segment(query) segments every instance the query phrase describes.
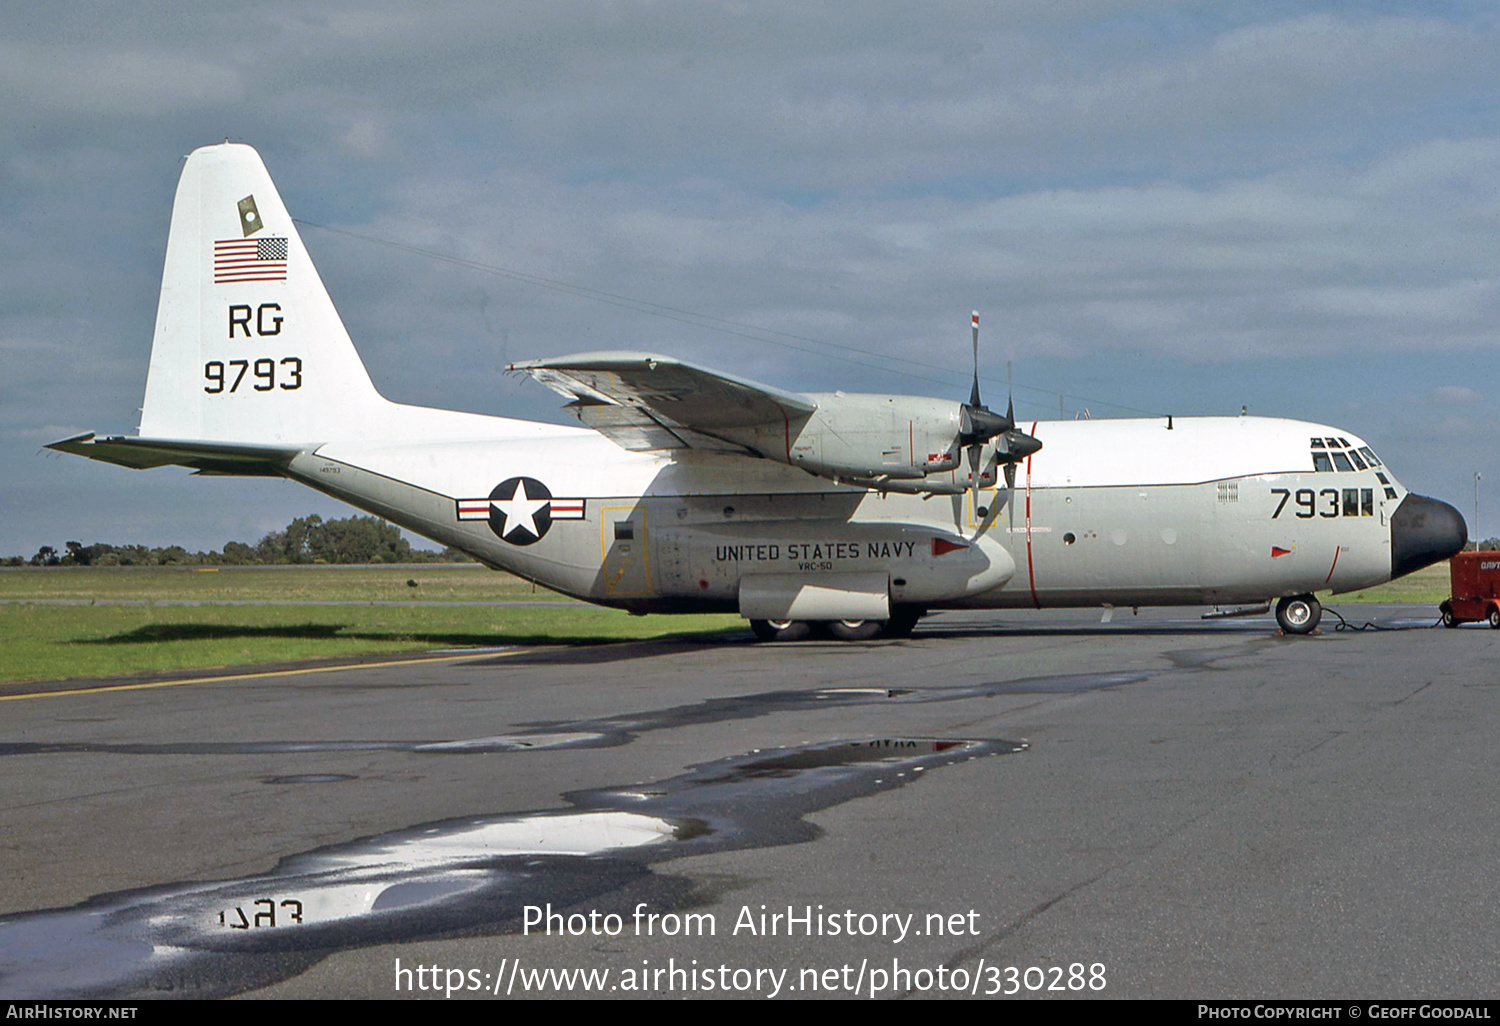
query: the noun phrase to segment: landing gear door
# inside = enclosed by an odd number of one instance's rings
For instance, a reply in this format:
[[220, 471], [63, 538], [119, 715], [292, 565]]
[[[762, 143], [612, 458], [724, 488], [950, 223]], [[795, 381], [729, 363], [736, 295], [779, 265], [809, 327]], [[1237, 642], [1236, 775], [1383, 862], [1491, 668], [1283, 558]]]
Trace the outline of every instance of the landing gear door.
[[623, 505], [601, 507], [600, 513], [602, 564], [606, 596], [615, 597], [648, 596], [652, 591], [649, 569], [646, 522], [646, 508], [643, 504]]

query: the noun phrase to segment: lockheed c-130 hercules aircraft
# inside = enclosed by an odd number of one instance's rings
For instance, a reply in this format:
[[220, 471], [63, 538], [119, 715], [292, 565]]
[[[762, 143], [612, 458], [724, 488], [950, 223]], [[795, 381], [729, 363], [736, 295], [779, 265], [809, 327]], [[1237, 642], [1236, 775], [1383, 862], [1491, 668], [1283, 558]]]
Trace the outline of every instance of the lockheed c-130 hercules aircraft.
[[1463, 546], [1468, 530], [1456, 508], [1406, 491], [1360, 437], [1326, 425], [1246, 416], [1018, 423], [981, 403], [977, 373], [968, 403], [923, 397], [789, 392], [656, 355], [610, 351], [512, 365], [562, 394], [583, 428], [395, 404], [376, 391], [257, 152], [229, 142], [196, 150], [185, 161], [174, 206], [139, 434], [71, 437], [50, 447], [133, 468], [178, 464], [203, 474], [288, 477], [558, 592], [636, 613], [738, 611], [765, 640], [794, 640], [818, 630], [843, 639], [906, 635], [928, 610], [960, 608], [1241, 604], [1275, 614], [1286, 633], [1310, 633], [1322, 612], [1314, 593], [1371, 587], [1447, 557]]

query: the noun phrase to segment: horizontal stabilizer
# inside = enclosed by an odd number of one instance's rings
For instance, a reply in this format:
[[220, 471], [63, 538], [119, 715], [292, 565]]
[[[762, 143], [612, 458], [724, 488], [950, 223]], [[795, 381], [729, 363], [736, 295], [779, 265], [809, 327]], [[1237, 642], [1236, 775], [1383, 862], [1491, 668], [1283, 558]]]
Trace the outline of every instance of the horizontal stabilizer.
[[207, 475], [263, 476], [280, 476], [286, 466], [302, 449], [298, 447], [281, 447], [240, 443], [195, 441], [117, 436], [101, 438], [90, 432], [48, 444], [48, 448], [134, 469], [145, 469], [169, 465], [185, 466]]

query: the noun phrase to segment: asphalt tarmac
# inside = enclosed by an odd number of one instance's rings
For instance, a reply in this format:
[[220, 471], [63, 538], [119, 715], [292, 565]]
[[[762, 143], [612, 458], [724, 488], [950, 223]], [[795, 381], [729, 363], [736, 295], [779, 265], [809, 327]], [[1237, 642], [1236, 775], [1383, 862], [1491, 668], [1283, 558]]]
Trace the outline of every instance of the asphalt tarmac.
[[517, 650], [253, 675], [0, 688], [0, 997], [248, 997], [489, 999], [538, 995], [959, 996], [1002, 998], [1487, 998], [1500, 991], [1500, 817], [1495, 813], [1500, 631], [1427, 629], [1433, 610], [1351, 606], [1344, 611], [1387, 628], [1281, 637], [1269, 618], [1200, 622], [1192, 611], [1061, 611], [939, 614], [905, 642], [757, 644], [744, 637]]

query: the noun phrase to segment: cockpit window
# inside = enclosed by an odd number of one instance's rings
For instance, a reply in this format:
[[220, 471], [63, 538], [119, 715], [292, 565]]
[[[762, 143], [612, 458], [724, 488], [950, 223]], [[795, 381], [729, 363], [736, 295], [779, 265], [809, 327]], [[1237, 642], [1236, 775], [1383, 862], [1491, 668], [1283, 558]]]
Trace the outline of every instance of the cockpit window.
[[1314, 437], [1309, 439], [1315, 472], [1351, 472], [1368, 470], [1383, 465], [1368, 446], [1356, 447], [1341, 437]]

